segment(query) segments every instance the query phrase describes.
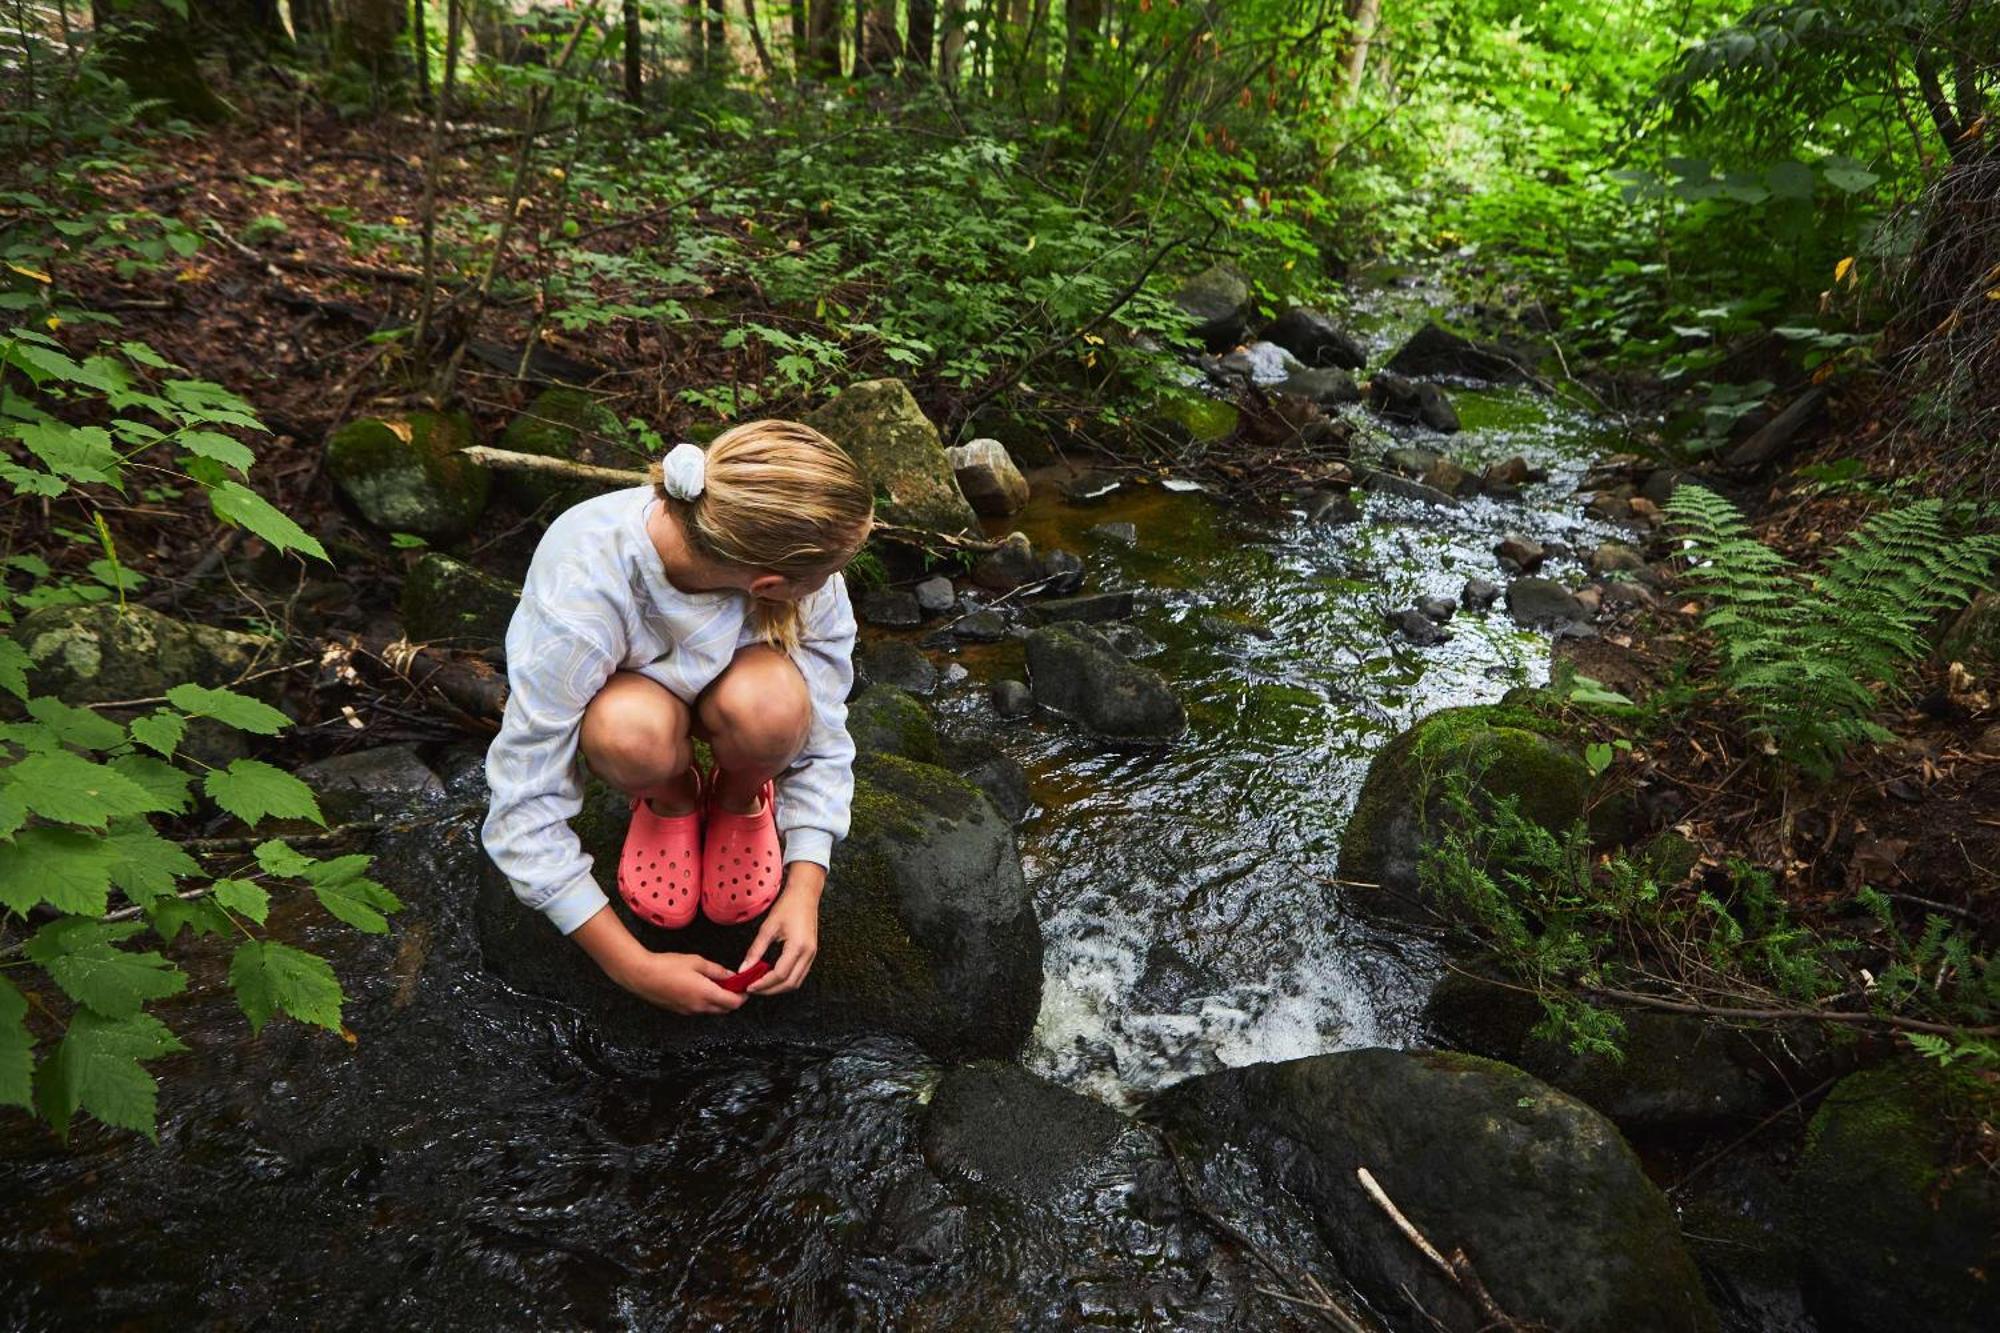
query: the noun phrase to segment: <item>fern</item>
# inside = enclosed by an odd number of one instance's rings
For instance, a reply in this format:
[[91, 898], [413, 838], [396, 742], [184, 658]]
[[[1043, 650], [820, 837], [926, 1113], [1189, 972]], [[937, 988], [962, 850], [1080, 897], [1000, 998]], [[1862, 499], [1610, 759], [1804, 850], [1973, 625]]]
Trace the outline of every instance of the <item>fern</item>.
[[1889, 734], [1870, 719], [1884, 691], [1894, 690], [1904, 667], [1926, 650], [1925, 632], [1943, 613], [1963, 605], [1977, 593], [2000, 550], [2000, 536], [1952, 534], [1937, 500], [1880, 513], [1847, 538], [1815, 579], [1757, 540], [1737, 509], [1718, 494], [1698, 487], [1682, 487], [1668, 504], [1666, 513], [1689, 544], [1694, 566], [1689, 585], [1710, 607], [1702, 626], [1715, 636], [1720, 656], [1718, 682], [1736, 698], [1750, 731], [1810, 774], [1826, 778], [1854, 744], [1884, 740]]

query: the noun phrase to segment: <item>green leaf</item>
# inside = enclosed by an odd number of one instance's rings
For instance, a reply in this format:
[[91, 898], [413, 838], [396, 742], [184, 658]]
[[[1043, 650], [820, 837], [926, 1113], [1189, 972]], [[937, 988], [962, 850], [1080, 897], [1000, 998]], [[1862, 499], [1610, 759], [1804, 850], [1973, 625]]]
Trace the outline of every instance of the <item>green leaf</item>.
[[28, 755], [0, 773], [31, 812], [53, 821], [102, 828], [112, 816], [140, 814], [164, 809], [162, 802], [150, 791], [109, 767], [61, 750]]
[[279, 710], [254, 698], [226, 689], [209, 688], [194, 684], [182, 684], [169, 689], [166, 696], [171, 704], [192, 716], [210, 718], [233, 728], [263, 735], [273, 735], [290, 725], [290, 718]]
[[10, 638], [0, 638], [0, 687], [23, 701], [27, 698], [27, 670], [32, 664], [32, 660], [23, 647]]
[[211, 770], [203, 780], [204, 791], [217, 805], [251, 826], [268, 816], [308, 819], [323, 826], [325, 821], [311, 789], [302, 781], [267, 763], [248, 759], [236, 759], [225, 769]]
[[241, 473], [246, 473], [255, 461], [255, 454], [250, 448], [233, 438], [214, 431], [200, 430], [188, 430], [176, 437], [176, 442], [197, 456], [219, 462]]
[[259, 865], [266, 873], [287, 878], [304, 876], [313, 866], [318, 864], [317, 860], [298, 852], [281, 839], [270, 839], [255, 847], [253, 854]]
[[[401, 902], [381, 885], [356, 873], [337, 877], [324, 877], [310, 872], [307, 876], [321, 905], [334, 917], [367, 933], [387, 933], [388, 923], [384, 913], [400, 909]], [[358, 859], [365, 864], [368, 857], [340, 859]]]
[[0, 844], [0, 905], [22, 914], [45, 901], [61, 912], [100, 917], [106, 911], [111, 875], [117, 856], [99, 838], [69, 829], [36, 827], [18, 832], [10, 843]]
[[9, 838], [25, 825], [28, 813], [26, 804], [15, 790], [7, 786], [0, 786], [0, 838]]
[[90, 709], [75, 707], [50, 696], [38, 696], [27, 701], [26, 712], [51, 730], [58, 744], [70, 745], [89, 750], [108, 750], [122, 745], [126, 739], [124, 729], [117, 723]]
[[250, 939], [236, 949], [229, 971], [229, 980], [254, 1033], [280, 1010], [296, 1020], [339, 1032], [344, 995], [331, 967], [324, 958], [276, 941]]
[[156, 1082], [139, 1062], [187, 1048], [156, 1018], [144, 1012], [118, 1020], [85, 1010], [77, 1012], [56, 1052], [37, 1070], [37, 1100], [46, 1118], [66, 1142], [74, 1114], [81, 1108], [109, 1126], [134, 1130], [156, 1139]]
[[42, 497], [56, 497], [65, 494], [70, 488], [68, 482], [51, 474], [22, 467], [8, 459], [0, 458], [0, 480], [4, 480], [20, 493]]
[[223, 908], [249, 918], [260, 925], [264, 924], [268, 916], [270, 897], [267, 891], [252, 881], [233, 879], [222, 879], [214, 882], [212, 889], [215, 900]]
[[1866, 190], [1878, 183], [1880, 177], [1876, 173], [1857, 167], [1839, 167], [1829, 166], [1824, 169], [1823, 174], [1827, 183], [1846, 194], [1855, 194]]
[[183, 928], [191, 929], [197, 937], [216, 935], [228, 937], [237, 933], [231, 917], [207, 896], [192, 898], [169, 896], [156, 899], [146, 906], [146, 916], [156, 934], [165, 942], [171, 943]]
[[21, 992], [4, 978], [0, 976], [0, 1104], [28, 1108], [33, 1106], [32, 1081], [34, 1069], [33, 1040], [25, 1025], [28, 1004]]
[[299, 550], [323, 560], [329, 559], [322, 545], [295, 522], [253, 491], [235, 481], [226, 481], [209, 489], [210, 504], [217, 516], [226, 522], [239, 524], [280, 550]]
[[133, 719], [127, 726], [133, 741], [155, 751], [163, 757], [170, 758], [185, 736], [186, 720], [182, 715], [162, 709], [148, 715]]
[[123, 462], [107, 431], [97, 427], [78, 427], [59, 422], [20, 424], [15, 429], [22, 443], [54, 474], [76, 482], [118, 485]]
[[1810, 199], [1813, 193], [1813, 179], [1811, 169], [1804, 164], [1793, 160], [1785, 160], [1773, 164], [1766, 173], [1765, 182], [1772, 196], [1777, 198], [1801, 200]]
[[141, 922], [108, 924], [84, 918], [71, 918], [50, 923], [30, 938], [24, 949], [73, 1001], [109, 1018], [127, 1018], [138, 1014], [147, 1003], [184, 991], [189, 978], [157, 952], [132, 952], [116, 948], [116, 941], [146, 929]]
[[160, 759], [145, 755], [129, 754], [110, 760], [110, 767], [146, 790], [158, 804], [156, 808], [165, 813], [182, 813], [189, 805], [189, 789], [193, 780], [190, 774]]
[[133, 821], [129, 827], [116, 828], [104, 841], [117, 857], [112, 870], [112, 883], [136, 903], [143, 905], [158, 897], [177, 892], [177, 879], [201, 874], [201, 867], [181, 846], [161, 836], [142, 821]]
[[155, 369], [169, 370], [178, 369], [174, 364], [166, 360], [146, 344], [134, 341], [124, 341], [119, 344], [120, 350], [131, 360]]

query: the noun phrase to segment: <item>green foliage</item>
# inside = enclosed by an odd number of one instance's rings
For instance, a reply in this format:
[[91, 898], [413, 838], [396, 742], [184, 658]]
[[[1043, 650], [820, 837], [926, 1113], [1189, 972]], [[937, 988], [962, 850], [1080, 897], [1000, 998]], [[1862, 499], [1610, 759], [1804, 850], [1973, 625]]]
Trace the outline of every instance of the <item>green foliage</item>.
[[1668, 504], [1667, 515], [1689, 543], [1690, 588], [1709, 605], [1702, 624], [1716, 639], [1719, 661], [1716, 680], [1737, 702], [1752, 733], [1769, 743], [1767, 748], [1816, 776], [1827, 777], [1852, 745], [1888, 738], [1872, 718], [1881, 690], [1893, 688], [1907, 664], [1927, 650], [1926, 633], [1944, 612], [1963, 606], [1979, 590], [2000, 549], [2000, 536], [1949, 531], [1941, 503], [1927, 500], [1876, 514], [1833, 552], [1819, 577], [1809, 579], [1756, 539], [1734, 506], [1704, 487], [1683, 486]]

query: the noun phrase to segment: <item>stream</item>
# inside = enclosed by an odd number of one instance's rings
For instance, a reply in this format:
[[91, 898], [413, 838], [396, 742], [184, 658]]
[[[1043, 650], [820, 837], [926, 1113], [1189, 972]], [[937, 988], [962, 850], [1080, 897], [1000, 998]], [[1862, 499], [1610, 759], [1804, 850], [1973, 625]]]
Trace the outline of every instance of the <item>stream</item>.
[[[68, 1148], [14, 1115], [0, 1138], [8, 1231], [0, 1319], [16, 1328], [141, 1329], [337, 1327], [938, 1328], [1088, 1324], [1132, 1328], [1314, 1327], [1277, 1304], [1246, 1324], [1241, 1304], [1259, 1279], [1186, 1217], [1158, 1208], [1139, 1158], [1112, 1151], [1059, 1211], [939, 1204], [919, 1147], [923, 1106], [942, 1071], [896, 1039], [686, 1059], [609, 1049], [563, 1008], [523, 1000], [482, 969], [461, 889], [478, 864], [475, 754], [434, 756], [446, 788], [425, 836], [388, 841], [376, 873], [409, 904], [395, 936], [364, 941], [301, 917], [291, 928], [336, 957], [353, 1041], [279, 1021], [253, 1040], [220, 985], [226, 952], [198, 945], [192, 997], [162, 1012], [194, 1051], [163, 1063], [159, 1143], [80, 1123]], [[996, 722], [986, 684], [1021, 672], [1018, 642], [961, 650], [966, 675], [933, 700], [946, 727], [991, 733], [1028, 769], [1034, 806], [1017, 834], [1045, 936], [1044, 999], [1026, 1065], [1120, 1109], [1144, 1092], [1215, 1067], [1419, 1039], [1418, 1011], [1440, 965], [1426, 939], [1367, 926], [1346, 910], [1334, 873], [1341, 830], [1374, 750], [1421, 715], [1545, 681], [1551, 644], [1499, 611], [1456, 615], [1449, 644], [1421, 649], [1389, 633], [1383, 614], [1500, 574], [1491, 547], [1508, 530], [1584, 552], [1612, 532], [1580, 518], [1574, 487], [1590, 460], [1619, 446], [1622, 429], [1521, 389], [1453, 389], [1466, 431], [1441, 443], [1471, 468], [1519, 454], [1550, 473], [1515, 502], [1472, 499], [1450, 510], [1370, 495], [1363, 521], [1337, 527], [1226, 510], [1203, 495], [1142, 484], [1080, 506], [1044, 492], [1009, 526], [1087, 557], [1094, 589], [1135, 589], [1140, 629], [1188, 708], [1189, 735], [1164, 753], [1106, 751], [1056, 721]], [[1429, 292], [1378, 289], [1353, 318], [1376, 360], [1421, 317]], [[1090, 531], [1115, 522], [1137, 528], [1131, 547]], [[1363, 456], [1397, 436], [1370, 420]]]

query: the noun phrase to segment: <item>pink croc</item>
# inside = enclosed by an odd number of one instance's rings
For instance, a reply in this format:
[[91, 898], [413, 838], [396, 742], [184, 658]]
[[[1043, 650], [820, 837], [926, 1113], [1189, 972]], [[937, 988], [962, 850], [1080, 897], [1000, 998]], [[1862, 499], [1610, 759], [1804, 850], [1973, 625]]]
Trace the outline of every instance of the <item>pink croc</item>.
[[773, 813], [774, 785], [766, 781], [760, 793], [760, 810], [754, 815], [735, 814], [717, 807], [711, 793], [702, 855], [701, 910], [712, 921], [729, 926], [748, 921], [767, 911], [778, 895], [782, 881], [781, 847]]
[[618, 869], [617, 884], [622, 898], [640, 918], [662, 928], [679, 929], [690, 925], [700, 903], [702, 833], [700, 809], [667, 818], [654, 813], [645, 801], [635, 799]]

